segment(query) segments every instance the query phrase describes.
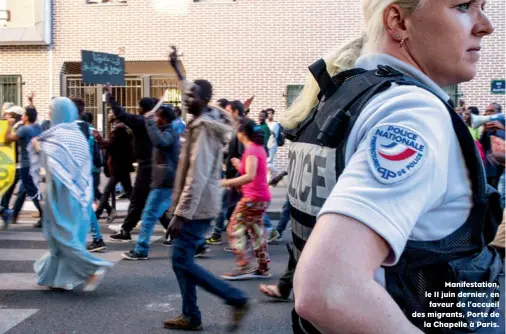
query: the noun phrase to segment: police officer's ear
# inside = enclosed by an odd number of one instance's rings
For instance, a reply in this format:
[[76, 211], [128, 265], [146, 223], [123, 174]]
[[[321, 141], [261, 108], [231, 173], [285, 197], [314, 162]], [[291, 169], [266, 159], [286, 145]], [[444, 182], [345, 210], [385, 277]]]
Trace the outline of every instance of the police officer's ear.
[[405, 11], [397, 4], [391, 4], [385, 9], [383, 19], [385, 28], [389, 37], [393, 40], [397, 42], [402, 44], [408, 38], [409, 34], [406, 23], [406, 21], [409, 17]]

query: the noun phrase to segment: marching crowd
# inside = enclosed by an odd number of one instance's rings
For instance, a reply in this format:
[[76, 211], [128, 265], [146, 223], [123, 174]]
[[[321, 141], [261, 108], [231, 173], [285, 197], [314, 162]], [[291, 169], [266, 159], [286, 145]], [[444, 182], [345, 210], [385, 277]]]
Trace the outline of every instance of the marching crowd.
[[[52, 251], [34, 264], [40, 286], [69, 290], [84, 282], [86, 290], [94, 290], [112, 265], [90, 254], [106, 247], [97, 221], [105, 209], [111, 223], [116, 215], [108, 200], [119, 182], [131, 200], [126, 219], [110, 241], [129, 242], [133, 228], [142, 220], [139, 238], [134, 248], [122, 256], [129, 260], [148, 260], [149, 240], [158, 219], [167, 230], [166, 245], [173, 247], [172, 264], [182, 296], [182, 315], [164, 322], [165, 328], [194, 330], [203, 328], [195, 287], [199, 286], [224, 300], [233, 310], [229, 330], [236, 330], [252, 306], [246, 294], [224, 280], [271, 278], [267, 241], [279, 240], [290, 219], [292, 226], [289, 266], [276, 285], [260, 285], [261, 292], [273, 298], [287, 300], [293, 288], [296, 297], [292, 318], [294, 333], [408, 333], [433, 332], [422, 318], [413, 315], [432, 311], [426, 292], [443, 290], [447, 282], [489, 283], [496, 289], [504, 258], [504, 223], [499, 226], [504, 208], [504, 154], [505, 124], [500, 103], [489, 104], [479, 125], [474, 119], [481, 111], [460, 101], [457, 109], [441, 87], [473, 80], [479, 57], [477, 43], [495, 30], [484, 12], [485, 0], [471, 2], [404, 0], [364, 0], [364, 33], [311, 65], [308, 81], [295, 103], [286, 111], [283, 123], [287, 130], [274, 120], [274, 109], [262, 110], [257, 123], [247, 116], [251, 99], [244, 103], [222, 99], [213, 104], [213, 87], [207, 79], [188, 83], [180, 68], [175, 47], [169, 61], [180, 79], [184, 109], [190, 114], [188, 125], [181, 118], [181, 110], [152, 98], [142, 98], [136, 115], [130, 114], [115, 100], [110, 86], [104, 88], [111, 111], [112, 134], [105, 140], [93, 129], [81, 99], [55, 98], [51, 103], [51, 119], [44, 132], [36, 122], [37, 114], [32, 102], [26, 109], [10, 106], [3, 112], [11, 125], [4, 141], [17, 143], [20, 187], [18, 198], [29, 195], [41, 214], [40, 222]], [[194, 262], [194, 257], [206, 252], [208, 244], [222, 244], [225, 230], [230, 247], [236, 258], [234, 269], [221, 275], [222, 281]], [[265, 212], [272, 198], [268, 187], [289, 174], [288, 198], [275, 230]], [[284, 144], [285, 136], [291, 141], [288, 171], [278, 171], [275, 166], [276, 149]], [[15, 222], [21, 207], [7, 208], [13, 188], [2, 199], [4, 228]], [[110, 178], [102, 195], [98, 190], [101, 150], [106, 152], [105, 168]], [[476, 333], [502, 333], [503, 313], [490, 328], [476, 328]], [[46, 190], [40, 207], [40, 168], [45, 168]], [[249, 242], [258, 263], [252, 266], [246, 256]], [[137, 163], [136, 179], [132, 188], [129, 176], [134, 159]], [[463, 313], [460, 321], [475, 327], [475, 317]], [[91, 231], [94, 241], [86, 247], [86, 234]], [[445, 318], [441, 327], [451, 326], [454, 318]], [[485, 315], [498, 311], [494, 302]], [[211, 237], [204, 239], [214, 221]], [[493, 302], [495, 297], [491, 294], [484, 299]], [[92, 201], [99, 201], [94, 211]], [[457, 311], [456, 306], [445, 311]]]
[[[221, 275], [224, 280], [270, 278], [267, 239], [274, 240], [272, 224], [266, 214], [271, 198], [268, 181], [275, 186], [286, 173], [279, 174], [275, 166], [275, 158], [278, 147], [284, 145], [283, 127], [274, 120], [275, 111], [271, 108], [261, 111], [257, 122], [247, 117], [249, 105], [254, 97], [243, 103], [222, 98], [212, 105], [212, 85], [204, 79], [188, 84], [178, 68], [177, 54], [174, 50], [169, 61], [180, 76], [182, 89], [186, 89], [183, 103], [191, 119], [187, 126], [179, 107], [165, 104], [155, 98], [140, 99], [138, 114], [130, 114], [115, 100], [110, 86], [103, 87], [110, 110], [111, 133], [104, 139], [93, 126], [93, 115], [85, 111], [84, 101], [79, 98], [54, 98], [51, 103], [50, 120], [38, 124], [33, 95], [29, 97], [30, 105], [25, 108], [4, 102], [3, 115], [9, 125], [5, 140], [6, 144], [16, 142], [16, 180], [3, 196], [1, 211], [5, 229], [16, 222], [26, 196], [31, 198], [39, 211], [40, 218], [35, 227], [44, 229], [51, 250], [50, 254], [37, 261], [34, 266], [38, 276], [38, 284], [55, 289], [70, 290], [82, 283], [87, 291], [94, 290], [112, 264], [94, 257], [90, 252], [103, 251], [106, 247], [98, 222], [105, 210], [110, 225], [118, 216], [109, 199], [116, 195], [116, 187], [119, 182], [130, 202], [127, 215], [116, 234], [110, 235], [109, 242], [132, 242], [131, 231], [141, 222], [140, 233], [134, 248], [122, 256], [129, 260], [148, 260], [150, 238], [157, 220], [167, 229], [165, 246], [174, 246], [172, 262], [183, 296], [183, 316], [166, 322], [166, 328], [200, 327], [200, 314], [196, 303], [195, 286], [199, 285], [218, 295], [235, 308], [232, 326], [237, 326], [249, 307], [245, 293], [223, 282], [193, 263], [193, 259], [208, 251], [208, 244], [221, 244], [225, 226], [230, 247], [225, 249], [236, 254], [236, 264], [234, 269]], [[257, 266], [249, 265], [249, 240], [257, 261]], [[102, 168], [108, 179], [102, 193], [99, 188]], [[39, 193], [42, 168], [47, 190]], [[135, 162], [137, 166], [135, 181], [132, 187], [130, 176]], [[17, 188], [17, 197], [14, 207], [10, 210], [9, 203]], [[85, 246], [86, 235], [90, 230], [94, 241]], [[215, 228], [210, 230], [212, 220]], [[285, 228], [289, 220], [285, 217]]]

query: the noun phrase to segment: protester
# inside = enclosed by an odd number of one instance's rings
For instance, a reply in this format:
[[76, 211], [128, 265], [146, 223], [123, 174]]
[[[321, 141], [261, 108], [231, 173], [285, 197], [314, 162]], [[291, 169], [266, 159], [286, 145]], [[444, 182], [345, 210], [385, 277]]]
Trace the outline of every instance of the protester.
[[[92, 155], [93, 163], [92, 168], [92, 172], [94, 184], [94, 200], [98, 207], [102, 195], [100, 191], [100, 178], [102, 165], [102, 156], [101, 151], [97, 142], [93, 135], [96, 130], [93, 126], [93, 113], [89, 112], [83, 112], [80, 116], [81, 120], [88, 123], [89, 127], [89, 133], [90, 133], [88, 141], [90, 147], [90, 151]], [[79, 111], [79, 105], [82, 100], [83, 111], [84, 109], [84, 102], [81, 98], [78, 103], [75, 102], [79, 99], [73, 98], [74, 103], [78, 106], [78, 113]]]
[[163, 215], [171, 206], [172, 191], [180, 150], [179, 135], [173, 127], [172, 122], [177, 119], [176, 114], [170, 105], [162, 105], [156, 112], [156, 122], [152, 119], [154, 114], [145, 117], [146, 125], [153, 147], [152, 178], [151, 189], [142, 216], [142, 222], [140, 234], [134, 250], [123, 254], [123, 257], [129, 260], [143, 260], [148, 259], [149, 245], [149, 241], [155, 225], [159, 217]]
[[[9, 210], [10, 201], [18, 183], [20, 180], [20, 168], [21, 166], [19, 161], [20, 155], [20, 146], [18, 140], [15, 143], [15, 149], [14, 153], [15, 157], [16, 167], [15, 175], [13, 183], [7, 190], [2, 197], [0, 205], [0, 213], [4, 222], [4, 228], [8, 228], [8, 220], [13, 211]], [[13, 131], [17, 131], [21, 127], [23, 126], [22, 117], [25, 111], [22, 107], [16, 106], [12, 106], [3, 112], [4, 119], [8, 121], [11, 119], [15, 119], [15, 123], [13, 126]], [[17, 198], [18, 197], [24, 201], [26, 196], [26, 193], [22, 187], [21, 188], [18, 192]], [[11, 104], [5, 103], [3, 105], [9, 105]]]
[[[268, 242], [277, 242], [282, 240], [282, 235], [290, 221], [290, 207], [289, 200], [288, 197], [283, 205], [281, 215], [276, 228], [272, 230], [272, 231], [268, 237]], [[269, 183], [270, 186], [276, 187], [281, 180], [289, 173], [284, 171], [273, 178]]]
[[275, 164], [275, 160], [276, 154], [278, 150], [278, 138], [280, 135], [281, 128], [280, 123], [274, 120], [275, 109], [269, 108], [265, 110], [267, 114], [267, 120], [266, 122], [269, 128], [270, 132], [269, 140], [268, 141], [267, 146], [269, 153], [268, 163], [268, 167], [270, 175], [276, 175], [280, 173], [279, 169], [276, 168]]
[[[497, 189], [500, 178], [504, 171], [504, 167], [493, 158], [492, 143], [495, 137], [504, 140], [505, 138], [505, 126], [504, 122], [496, 121], [488, 122], [482, 127], [484, 128], [480, 140], [479, 140], [487, 156], [485, 163], [485, 168], [488, 184]], [[485, 116], [489, 116], [502, 113], [502, 106], [497, 103], [491, 103], [487, 108], [485, 112]]]
[[[100, 195], [97, 184], [97, 180], [95, 178], [100, 177], [100, 169], [102, 164], [100, 150], [93, 134], [94, 129], [89, 122], [89, 118], [85, 111], [85, 102], [80, 98], [75, 97], [71, 99], [77, 108], [78, 116], [76, 123], [87, 141], [90, 154], [92, 158], [92, 165], [93, 193], [93, 198], [96, 199], [95, 190]], [[93, 202], [91, 202], [88, 208], [90, 220], [92, 239], [93, 238], [92, 244], [86, 248], [91, 251], [95, 252], [104, 250], [106, 246], [101, 233], [97, 217], [94, 215]]]
[[[18, 128], [17, 132], [13, 132], [13, 127], [17, 122], [15, 118], [8, 119], [8, 129], [6, 133], [5, 143], [18, 142], [20, 149], [20, 177], [23, 189], [33, 202], [41, 217], [34, 227], [38, 228], [42, 228], [42, 212], [39, 201], [39, 191], [30, 174], [30, 159], [28, 154], [27, 147], [30, 141], [41, 133], [41, 127], [36, 123], [37, 117], [37, 111], [33, 108], [27, 108], [22, 118], [23, 126]], [[6, 225], [15, 223], [22, 208], [24, 203], [24, 196], [18, 196], [14, 205], [13, 212], [8, 212], [8, 216], [5, 217]]]
[[222, 98], [216, 101], [217, 106], [218, 106], [223, 109], [226, 109], [229, 104], [230, 103], [228, 99], [224, 98]]
[[[32, 171], [37, 171], [36, 165], [42, 165], [46, 170], [47, 185], [43, 227], [49, 246], [49, 253], [45, 255], [34, 264], [38, 284], [58, 289], [71, 290], [85, 281], [84, 291], [91, 291], [95, 289], [103, 277], [107, 268], [111, 268], [112, 264], [94, 257], [85, 249], [85, 241], [90, 228], [90, 207], [92, 200], [93, 183], [91, 173], [91, 158], [86, 139], [76, 122], [78, 116], [76, 106], [69, 98], [57, 98], [52, 101], [51, 108], [51, 119], [52, 127], [37, 138], [29, 147], [32, 164]], [[31, 174], [37, 177], [36, 173]]]
[[271, 133], [270, 129], [267, 123], [266, 122], [267, 118], [267, 114], [266, 110], [262, 110], [259, 114], [258, 119], [258, 123], [262, 130], [264, 135], [264, 147], [267, 153], [268, 155], [269, 153], [268, 144]]
[[[232, 131], [232, 122], [226, 114], [217, 109], [209, 108], [209, 102], [212, 97], [212, 86], [207, 80], [196, 80], [185, 92], [183, 103], [188, 111], [194, 118], [188, 125], [187, 138], [182, 149], [175, 180], [172, 206], [169, 214], [173, 215], [169, 228], [171, 238], [175, 240], [172, 263], [182, 295], [182, 315], [164, 322], [164, 328], [194, 330], [202, 328], [201, 314], [197, 305], [196, 286], [201, 287], [224, 300], [232, 307], [232, 318], [229, 326], [231, 330], [237, 329], [249, 309], [248, 298], [243, 292], [218, 279], [194, 262], [193, 257], [198, 246], [204, 242], [204, 236], [220, 209], [219, 182], [221, 174], [223, 147], [227, 142]], [[174, 46], [169, 61], [184, 84], [185, 78], [178, 65], [177, 51]]]
[[116, 118], [127, 126], [132, 130], [134, 137], [134, 152], [138, 165], [135, 183], [130, 199], [130, 204], [127, 215], [123, 223], [119, 232], [110, 236], [110, 241], [127, 242], [132, 242], [131, 232], [139, 221], [150, 191], [151, 177], [152, 168], [151, 164], [152, 152], [152, 145], [145, 124], [144, 114], [151, 111], [156, 104], [155, 100], [151, 98], [142, 98], [139, 102], [139, 115], [129, 114], [124, 109], [113, 97], [111, 93], [111, 87], [107, 85], [103, 89], [107, 97], [107, 101], [113, 112]]
[[[501, 263], [498, 253], [486, 246], [493, 236], [500, 216], [496, 194], [488, 198], [488, 214], [481, 159], [474, 148], [474, 142], [464, 123], [454, 111], [448, 95], [440, 88], [471, 80], [476, 73], [480, 40], [495, 30], [483, 11], [484, 1], [457, 3], [450, 0], [425, 1], [367, 0], [363, 2], [365, 31], [360, 36], [309, 67], [317, 80], [308, 80], [300, 96], [285, 114], [284, 126], [292, 131], [289, 196], [291, 208], [294, 256], [298, 260], [294, 278], [295, 311], [292, 324], [296, 333], [421, 333], [426, 330], [423, 323], [435, 321], [415, 315], [430, 313], [428, 293], [451, 283], [498, 282]], [[479, 328], [476, 333], [504, 333], [504, 320], [500, 314], [496, 328]], [[444, 312], [459, 312], [455, 304], [462, 299], [453, 298], [444, 300], [453, 303]], [[442, 317], [442, 326], [455, 323], [455, 318]], [[486, 317], [500, 312], [496, 307], [485, 310]], [[398, 145], [397, 136], [403, 141], [412, 140], [411, 146]], [[466, 312], [460, 320], [465, 323], [474, 320]], [[487, 294], [480, 302], [494, 302], [494, 298]]]
[[5, 114], [7, 110], [15, 106], [15, 104], [11, 102], [5, 102], [2, 104], [2, 108], [1, 110], [2, 114], [0, 116], [5, 119]]
[[126, 194], [129, 197], [132, 191], [130, 173], [133, 172], [132, 137], [129, 130], [126, 125], [117, 120], [113, 115], [110, 115], [111, 133], [109, 139], [103, 139], [100, 134], [95, 130], [93, 134], [100, 147], [105, 150], [106, 155], [105, 174], [109, 179], [103, 193], [99, 204], [95, 212], [97, 219], [101, 217], [103, 210], [107, 211], [108, 217], [107, 224], [112, 223], [117, 216], [116, 211], [109, 205], [109, 198], [115, 195], [116, 184], [121, 183]]
[[483, 131], [483, 126], [478, 127], [476, 128], [472, 127], [471, 122], [471, 115], [479, 115], [479, 110], [478, 108], [474, 106], [469, 106], [464, 114], [464, 115], [463, 119], [465, 123], [472, 135], [474, 139], [478, 141], [480, 138]]
[[[271, 200], [271, 196], [267, 182], [267, 154], [263, 148], [264, 140], [264, 134], [262, 128], [250, 119], [244, 118], [240, 120], [237, 137], [245, 149], [241, 161], [235, 157], [232, 162], [241, 175], [236, 178], [221, 181], [222, 187], [241, 187], [242, 196], [233, 213], [227, 229], [228, 240], [236, 256], [236, 269], [222, 275], [222, 279], [233, 280], [251, 278], [271, 278], [268, 265], [270, 261], [267, 249], [267, 243], [264, 235], [263, 216]], [[247, 245], [246, 232], [250, 236], [255, 256], [258, 263], [258, 268], [250, 269], [246, 253]]]
[[[224, 155], [225, 170], [223, 174], [225, 179], [235, 178], [239, 176], [238, 170], [233, 166], [232, 161], [234, 159], [241, 159], [244, 149], [243, 144], [238, 140], [237, 131], [239, 127], [240, 121], [244, 116], [244, 106], [240, 101], [236, 100], [230, 102], [225, 99], [218, 100], [228, 103], [225, 107], [226, 110], [233, 120], [233, 129], [234, 131]], [[213, 233], [205, 242], [209, 244], [222, 244], [223, 242], [222, 235], [225, 230], [225, 220], [229, 220], [234, 210], [242, 195], [240, 191], [236, 187], [232, 187], [223, 191], [222, 204], [222, 208], [218, 217], [216, 218]]]
[[175, 105], [174, 110], [176, 117], [176, 119], [172, 122], [172, 126], [173, 128], [179, 136], [183, 134], [185, 130], [186, 126], [186, 124], [182, 117], [182, 111], [180, 107], [176, 106]]

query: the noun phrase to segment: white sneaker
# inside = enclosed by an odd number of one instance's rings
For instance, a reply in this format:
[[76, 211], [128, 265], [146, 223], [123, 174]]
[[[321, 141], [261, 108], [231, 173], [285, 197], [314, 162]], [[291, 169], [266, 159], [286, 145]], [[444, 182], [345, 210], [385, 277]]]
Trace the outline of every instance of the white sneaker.
[[122, 228], [122, 224], [112, 224], [108, 225], [108, 228], [113, 231], [118, 232], [120, 232]]

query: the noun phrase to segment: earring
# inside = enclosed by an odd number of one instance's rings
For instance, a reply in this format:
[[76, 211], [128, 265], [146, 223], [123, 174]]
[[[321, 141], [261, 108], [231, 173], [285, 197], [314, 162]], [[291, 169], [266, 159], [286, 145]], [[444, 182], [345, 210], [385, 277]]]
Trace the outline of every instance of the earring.
[[400, 42], [400, 45], [399, 45], [401, 49], [403, 47], [405, 40], [403, 37]]
[[401, 37], [401, 35], [400, 34], [396, 34], [395, 38], [396, 36], [396, 39], [400, 39]]

